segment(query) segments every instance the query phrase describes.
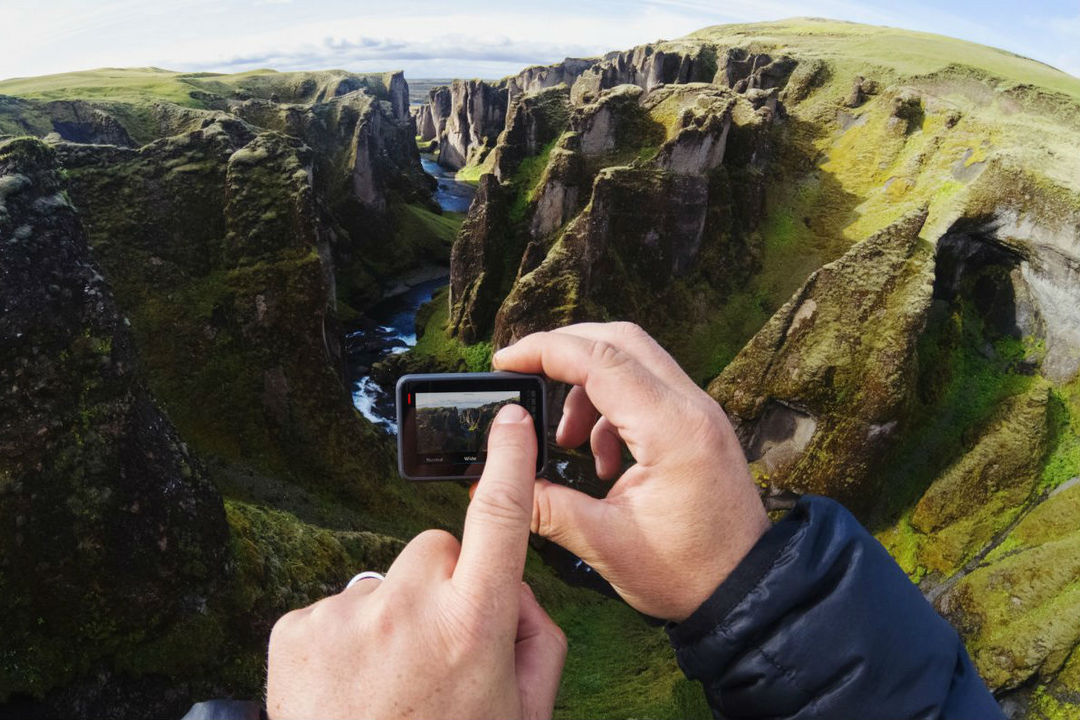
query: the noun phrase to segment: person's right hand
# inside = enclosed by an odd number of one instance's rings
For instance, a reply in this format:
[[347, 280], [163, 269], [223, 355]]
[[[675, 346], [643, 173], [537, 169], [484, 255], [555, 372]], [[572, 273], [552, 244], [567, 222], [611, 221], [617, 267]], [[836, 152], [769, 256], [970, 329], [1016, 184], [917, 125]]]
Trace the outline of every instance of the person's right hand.
[[575, 325], [530, 335], [496, 353], [492, 361], [497, 370], [540, 374], [575, 385], [567, 396], [556, 440], [563, 447], [577, 447], [589, 437], [599, 477], [611, 480], [621, 468], [624, 442], [636, 462], [619, 477], [604, 499], [596, 499], [571, 488], [539, 480], [535, 486], [532, 530], [572, 551], [600, 573], [629, 604], [645, 614], [682, 622], [708, 598], [770, 526], [734, 431], [719, 405], [685, 374], [671, 356], [637, 326], [627, 323]]

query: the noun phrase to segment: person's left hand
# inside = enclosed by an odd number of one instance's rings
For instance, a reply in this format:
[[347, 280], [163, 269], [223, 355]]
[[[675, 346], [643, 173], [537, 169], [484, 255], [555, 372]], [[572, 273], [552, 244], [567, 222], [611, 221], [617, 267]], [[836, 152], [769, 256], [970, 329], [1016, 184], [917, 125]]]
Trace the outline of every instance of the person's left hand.
[[269, 643], [267, 710], [271, 720], [290, 718], [550, 718], [566, 652], [566, 638], [538, 604], [522, 578], [532, 513], [536, 444], [532, 419], [523, 408], [512, 404], [501, 409], [490, 429], [487, 464], [467, 513], [461, 544], [446, 531], [428, 530], [411, 540], [382, 579], [363, 580], [344, 592], [283, 616], [275, 625]]

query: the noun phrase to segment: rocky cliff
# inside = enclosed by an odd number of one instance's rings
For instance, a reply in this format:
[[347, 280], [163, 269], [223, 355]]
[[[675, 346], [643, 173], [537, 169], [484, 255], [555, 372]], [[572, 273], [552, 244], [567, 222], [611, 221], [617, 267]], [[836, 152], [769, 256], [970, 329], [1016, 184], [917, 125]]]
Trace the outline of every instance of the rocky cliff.
[[226, 557], [227, 528], [221, 498], [203, 469], [151, 397], [140, 370], [133, 335], [89, 253], [85, 233], [61, 179], [54, 151], [34, 139], [0, 142], [0, 369], [4, 390], [0, 413], [0, 611], [5, 650], [0, 667], [0, 699], [19, 693], [41, 694], [57, 685], [78, 681], [88, 668], [117, 666], [138, 656], [161, 652], [168, 632], [200, 625], [208, 602], [220, 592]]
[[[1046, 67], [987, 48], [930, 36], [821, 20], [712, 28], [686, 38], [526, 72], [507, 81], [510, 102], [505, 130], [476, 172], [488, 172], [454, 247], [447, 333], [468, 342], [509, 343], [527, 333], [581, 320], [630, 319], [647, 327], [732, 416], [769, 508], [779, 511], [803, 491], [832, 495], [854, 509], [966, 638], [980, 671], [1014, 717], [1044, 718], [1075, 711], [1080, 606], [1069, 584], [1076, 476], [1080, 476], [1080, 312], [1080, 190], [1070, 149], [1080, 138], [1080, 81]], [[869, 36], [883, 51], [871, 60], [855, 47]], [[914, 65], [896, 61], [909, 48], [922, 48]]]
[[507, 108], [507, 94], [505, 83], [493, 84], [480, 80], [454, 80], [449, 87], [436, 87], [431, 90], [426, 108], [421, 110], [417, 121], [419, 134], [423, 140], [433, 139], [437, 141], [439, 163], [445, 167], [456, 170], [468, 164], [478, 164], [494, 146], [496, 138], [504, 127]]
[[3, 296], [1, 373], [7, 395], [0, 418], [0, 581], [6, 643], [0, 666], [0, 712], [32, 717], [179, 716], [196, 698], [231, 693], [254, 697], [261, 691], [266, 635], [278, 614], [339, 589], [355, 564], [386, 567], [401, 543], [371, 530], [407, 535], [419, 526], [446, 525], [463, 498], [451, 491], [398, 495], [385, 481], [392, 475], [392, 448], [355, 410], [342, 379], [341, 314], [380, 295], [379, 278], [448, 256], [449, 246], [428, 228], [430, 179], [420, 170], [401, 74], [368, 77], [336, 73], [171, 77], [189, 95], [181, 105], [151, 94], [125, 103], [73, 100], [64, 105], [30, 96], [5, 103], [3, 120], [43, 135], [0, 144], [0, 270]]

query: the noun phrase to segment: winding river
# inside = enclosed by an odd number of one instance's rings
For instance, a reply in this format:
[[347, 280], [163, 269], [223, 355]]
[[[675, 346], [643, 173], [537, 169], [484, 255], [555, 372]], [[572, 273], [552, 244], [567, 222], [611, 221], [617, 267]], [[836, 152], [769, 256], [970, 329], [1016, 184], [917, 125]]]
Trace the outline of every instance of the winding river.
[[[381, 387], [370, 377], [369, 370], [372, 365], [389, 355], [406, 351], [416, 345], [415, 319], [418, 309], [432, 298], [435, 293], [449, 283], [449, 268], [429, 267], [399, 279], [398, 285], [387, 293], [382, 300], [369, 309], [359, 327], [348, 333], [345, 342], [352, 381], [352, 395], [354, 406], [371, 422], [392, 434], [396, 434], [396, 414], [392, 393]], [[423, 169], [438, 181], [434, 197], [444, 211], [462, 213], [467, 211], [476, 189], [472, 186], [456, 180], [453, 174], [437, 164], [431, 154], [423, 153], [420, 158]]]

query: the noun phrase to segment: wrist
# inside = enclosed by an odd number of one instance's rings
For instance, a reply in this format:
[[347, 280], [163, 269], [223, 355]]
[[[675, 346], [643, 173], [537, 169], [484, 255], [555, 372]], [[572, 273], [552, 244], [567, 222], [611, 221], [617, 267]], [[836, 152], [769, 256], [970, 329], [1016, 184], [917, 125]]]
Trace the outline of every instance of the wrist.
[[[725, 535], [717, 539], [715, 553], [703, 563], [695, 574], [700, 580], [696, 583], [686, 583], [683, 587], [692, 588], [673, 609], [668, 619], [677, 623], [683, 622], [694, 613], [722, 586], [753, 551], [772, 526], [765, 511], [755, 497], [756, 508], [743, 515], [742, 527], [736, 532]], [[701, 568], [710, 568], [705, 572], [700, 572]]]
[[756, 587], [778, 560], [784, 548], [788, 546], [801, 524], [791, 519], [782, 520], [774, 525], [769, 524], [765, 515], [766, 530], [723, 578], [685, 618], [667, 625], [672, 641], [678, 645], [692, 642], [710, 630], [728, 614], [734, 606]]

